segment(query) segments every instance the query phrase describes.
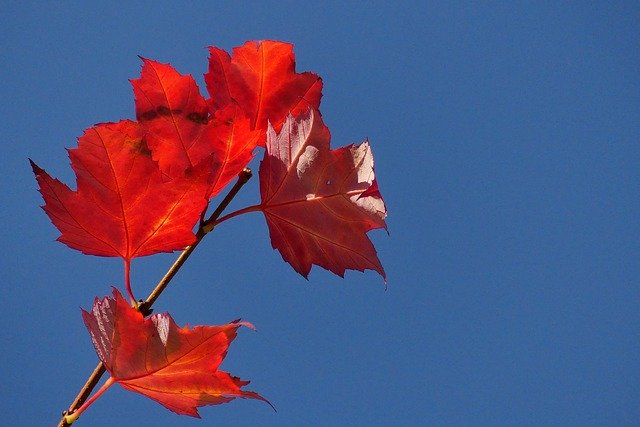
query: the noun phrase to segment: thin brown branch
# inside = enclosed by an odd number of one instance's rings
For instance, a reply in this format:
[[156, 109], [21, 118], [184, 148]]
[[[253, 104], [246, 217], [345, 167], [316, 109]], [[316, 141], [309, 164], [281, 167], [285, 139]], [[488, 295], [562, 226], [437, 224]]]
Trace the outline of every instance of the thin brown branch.
[[145, 316], [150, 314], [150, 308], [157, 299], [197, 246], [202, 240], [206, 234], [213, 230], [215, 222], [244, 185], [251, 178], [252, 174], [251, 169], [245, 168], [239, 175], [235, 184], [208, 219], [202, 222], [196, 235], [196, 241], [182, 252], [178, 258], [157, 285], [146, 300], [141, 304], [139, 309]]
[[234, 186], [216, 209], [212, 214], [207, 220], [203, 222], [200, 228], [205, 234], [211, 231], [215, 226], [216, 221], [220, 216], [242, 187], [252, 176], [252, 172], [249, 168], [245, 168], [239, 175], [238, 180]]
[[[152, 312], [151, 307], [168, 285], [207, 233], [212, 231], [216, 224], [216, 221], [244, 185], [248, 182], [252, 175], [250, 168], [245, 168], [239, 175], [237, 181], [215, 210], [207, 220], [202, 221], [196, 234], [196, 241], [191, 245], [184, 249], [176, 260], [143, 303], [139, 305], [138, 309], [146, 316]], [[95, 387], [106, 370], [102, 362], [99, 362], [94, 370], [70, 406], [68, 410], [63, 412], [62, 417], [57, 427], [68, 427], [69, 425], [65, 419], [65, 415], [71, 414], [79, 408], [87, 399]]]

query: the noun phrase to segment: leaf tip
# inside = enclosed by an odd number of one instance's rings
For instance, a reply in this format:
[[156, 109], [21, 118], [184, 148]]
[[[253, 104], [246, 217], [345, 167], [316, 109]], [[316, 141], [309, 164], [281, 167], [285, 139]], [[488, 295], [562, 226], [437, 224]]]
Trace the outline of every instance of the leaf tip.
[[30, 158], [28, 158], [30, 165], [34, 174], [37, 175], [41, 174], [44, 171]]
[[141, 55], [137, 55], [139, 59], [145, 63], [151, 60], [149, 60], [149, 59]]

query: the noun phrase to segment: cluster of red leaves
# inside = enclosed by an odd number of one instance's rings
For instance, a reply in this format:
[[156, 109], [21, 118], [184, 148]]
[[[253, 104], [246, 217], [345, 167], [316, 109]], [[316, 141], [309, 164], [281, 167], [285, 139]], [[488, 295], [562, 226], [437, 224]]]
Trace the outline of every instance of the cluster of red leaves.
[[[315, 73], [296, 73], [292, 44], [273, 41], [249, 42], [233, 50], [233, 55], [211, 46], [208, 72], [204, 75], [209, 98], [203, 97], [193, 77], [178, 73], [172, 66], [144, 58], [140, 78], [132, 81], [137, 119], [96, 125], [86, 130], [69, 154], [78, 185], [75, 191], [31, 162], [45, 202], [44, 209], [61, 234], [58, 240], [86, 254], [120, 257], [125, 261], [125, 281], [129, 297], [134, 300], [129, 281], [129, 268], [132, 258], [182, 249], [195, 241], [194, 227], [204, 218], [209, 202], [250, 162], [257, 147], [265, 148], [260, 170], [261, 203], [226, 216], [226, 220], [242, 212], [262, 210], [268, 225], [272, 245], [297, 272], [306, 277], [314, 263], [343, 277], [345, 269], [370, 269], [386, 275], [366, 232], [385, 227], [386, 210], [375, 179], [372, 154], [368, 142], [331, 150], [329, 131], [318, 113], [323, 82]], [[216, 370], [239, 324], [190, 331], [178, 330], [170, 317], [155, 317], [145, 320], [133, 309], [125, 311], [120, 295], [94, 304], [94, 314], [83, 313], [101, 359], [115, 380], [127, 388], [145, 394], [177, 412], [197, 416], [196, 406], [225, 402], [235, 396], [261, 398], [256, 394], [239, 390], [244, 383]], [[179, 354], [195, 333], [220, 337], [201, 345], [217, 357], [202, 368], [214, 373], [214, 385], [189, 388], [199, 381], [196, 367], [190, 366], [185, 378], [171, 370], [170, 354]], [[172, 389], [152, 372], [167, 374], [181, 392]], [[163, 338], [164, 326], [175, 333], [175, 340]], [[133, 341], [141, 339], [152, 347], [136, 347]], [[122, 365], [118, 356], [126, 354], [130, 360]]]
[[319, 116], [322, 80], [313, 73], [296, 73], [292, 45], [280, 42], [249, 42], [233, 51], [233, 56], [217, 48], [210, 48], [209, 70], [204, 77], [211, 98], [205, 100], [192, 76], [180, 74], [169, 65], [144, 59], [140, 78], [133, 81], [137, 121], [99, 124], [87, 130], [79, 139], [78, 147], [69, 151], [72, 166], [77, 176], [76, 192], [31, 162], [45, 200], [44, 209], [61, 232], [60, 241], [87, 254], [122, 257], [126, 262], [136, 257], [181, 249], [195, 241], [193, 229], [209, 203], [251, 160], [255, 146], [266, 146], [260, 172], [262, 202], [259, 207], [265, 213], [273, 245], [300, 274], [307, 276], [313, 263], [343, 276], [345, 269], [372, 269], [384, 276], [384, 271], [366, 232], [372, 229], [385, 227], [386, 210], [375, 181], [371, 151], [367, 142], [331, 151], [329, 147], [329, 132]]
[[71, 163], [77, 177], [77, 191], [73, 191], [32, 163], [46, 203], [44, 209], [61, 232], [60, 241], [87, 254], [105, 256], [117, 256], [127, 260], [140, 256], [181, 249], [195, 241], [193, 229], [210, 199], [219, 193], [250, 161], [255, 147], [264, 143], [268, 116], [273, 123], [282, 122], [288, 113], [319, 107], [322, 83], [319, 77], [311, 73], [296, 74], [291, 44], [275, 42], [249, 42], [235, 51], [233, 58], [217, 48], [211, 48], [210, 66], [205, 78], [212, 97], [207, 100], [201, 95], [194, 79], [188, 75], [181, 75], [169, 65], [143, 59], [141, 77], [133, 82], [137, 121], [99, 124], [87, 130], [79, 140], [78, 148], [70, 150]]

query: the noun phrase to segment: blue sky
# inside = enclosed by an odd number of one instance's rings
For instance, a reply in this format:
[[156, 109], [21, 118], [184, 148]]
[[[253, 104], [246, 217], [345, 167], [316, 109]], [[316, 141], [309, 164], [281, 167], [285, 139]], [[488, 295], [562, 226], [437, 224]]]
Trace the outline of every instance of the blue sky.
[[[489, 2], [481, 5], [455, 2], [325, 2], [320, 5], [298, 2], [154, 2], [86, 4], [82, 2], [22, 2], [3, 6], [0, 122], [4, 147], [0, 185], [3, 255], [0, 370], [3, 414], [21, 425], [54, 425], [98, 360], [79, 312], [116, 285], [122, 289], [122, 269], [119, 260], [84, 256], [54, 241], [59, 234], [39, 207], [42, 203], [27, 157], [70, 184], [74, 179], [64, 148], [74, 147], [76, 137], [94, 123], [134, 117], [133, 98], [128, 79], [138, 77], [142, 56], [169, 63], [203, 83], [208, 44], [228, 49], [253, 39], [279, 39], [295, 43], [298, 69], [318, 72], [326, 83], [321, 108], [335, 147], [370, 139], [376, 159], [376, 174], [389, 211], [389, 237], [381, 230], [370, 233], [388, 275], [388, 290], [376, 273], [348, 272], [344, 280], [315, 267], [308, 282], [296, 274], [271, 247], [264, 218], [253, 213], [225, 223], [206, 239], [155, 306], [157, 311], [169, 311], [179, 324], [221, 324], [240, 317], [256, 324], [258, 331], [241, 330], [222, 368], [246, 379], [278, 408], [277, 414], [261, 402], [245, 401], [201, 409], [202, 420], [180, 417], [144, 397], [113, 387], [78, 422], [77, 426], [145, 425], [640, 425], [639, 202], [640, 120], [640, 7], [634, 2]], [[138, 294], [147, 294], [176, 256], [162, 255], [133, 261], [133, 282]], [[255, 178], [234, 202], [235, 209], [256, 203], [259, 195]]]

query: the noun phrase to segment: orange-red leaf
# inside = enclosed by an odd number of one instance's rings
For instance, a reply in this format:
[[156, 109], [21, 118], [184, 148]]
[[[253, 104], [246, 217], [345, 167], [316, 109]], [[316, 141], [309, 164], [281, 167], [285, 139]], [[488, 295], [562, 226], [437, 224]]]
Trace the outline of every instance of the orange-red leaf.
[[161, 169], [168, 177], [180, 176], [186, 168], [192, 167], [212, 156], [210, 175], [211, 186], [208, 193], [212, 197], [219, 193], [252, 159], [252, 152], [257, 145], [260, 133], [251, 130], [249, 121], [235, 103], [231, 102], [211, 115], [205, 99], [201, 96], [195, 81], [191, 76], [178, 73], [171, 65], [144, 59], [140, 78], [132, 81], [136, 103], [136, 114], [146, 133], [146, 139], [152, 152], [153, 159], [158, 161]]
[[181, 249], [196, 240], [192, 230], [206, 204], [208, 165], [204, 163], [199, 167], [178, 178], [165, 182], [145, 143], [140, 126], [136, 122], [122, 121], [118, 123], [100, 124], [89, 129], [79, 139], [78, 148], [69, 150], [72, 165], [77, 177], [77, 191], [72, 191], [68, 186], [53, 178], [32, 162], [32, 166], [45, 202], [44, 209], [54, 224], [62, 233], [58, 240], [86, 254], [105, 256], [119, 256], [126, 260], [155, 253]]
[[209, 124], [209, 112], [205, 99], [201, 96], [195, 81], [190, 75], [184, 76], [180, 74], [168, 64], [164, 64], [143, 58], [143, 65], [140, 78], [131, 81], [135, 95], [136, 113], [139, 122], [144, 125], [147, 134], [146, 139], [154, 160], [158, 161], [162, 171], [170, 177], [180, 176], [186, 168], [194, 166], [211, 154], [213, 141], [212, 132], [213, 128]]
[[260, 166], [261, 208], [265, 215], [271, 237], [272, 245], [297, 272], [307, 277], [313, 263], [342, 276], [346, 269], [364, 270], [371, 269], [385, 277], [385, 273], [374, 248], [366, 233], [372, 229], [385, 228], [386, 209], [375, 180], [373, 158], [368, 142], [332, 150], [329, 145], [330, 135], [318, 112], [311, 110], [295, 120], [290, 114], [279, 135], [271, 126], [268, 131], [265, 157]]
[[130, 307], [115, 287], [112, 298], [96, 299], [91, 312], [82, 310], [83, 319], [89, 331], [97, 353], [114, 380], [126, 389], [145, 395], [178, 414], [199, 417], [197, 407], [226, 403], [237, 397], [266, 400], [255, 392], [241, 390], [249, 383], [217, 369], [226, 356], [229, 345], [235, 339], [239, 326], [253, 326], [248, 323], [236, 321], [223, 326], [200, 326], [179, 328], [168, 313], [157, 314], [145, 319], [141, 313]]
[[[314, 72], [296, 73], [292, 44], [275, 41], [267, 40], [263, 41], [249, 41], [240, 47], [234, 48], [232, 57], [218, 48], [210, 47], [209, 71], [204, 76], [214, 109], [223, 108], [234, 100], [250, 119], [252, 128], [266, 131], [268, 121], [278, 131], [289, 113], [296, 116], [310, 108], [319, 109], [323, 81]], [[264, 145], [264, 137], [259, 144]]]
[[211, 173], [211, 184], [209, 193], [213, 196], [217, 194], [246, 167], [253, 157], [253, 152], [257, 145], [262, 132], [250, 129], [249, 119], [243, 113], [236, 104], [231, 104], [223, 109], [216, 111], [212, 123], [215, 130], [213, 144], [215, 148]]

